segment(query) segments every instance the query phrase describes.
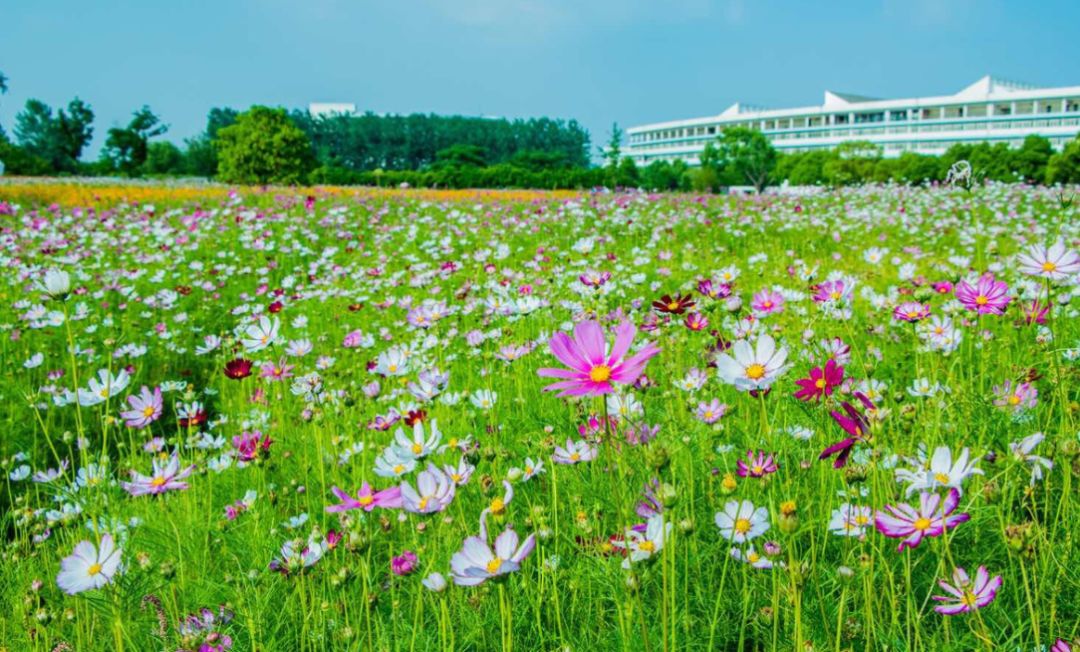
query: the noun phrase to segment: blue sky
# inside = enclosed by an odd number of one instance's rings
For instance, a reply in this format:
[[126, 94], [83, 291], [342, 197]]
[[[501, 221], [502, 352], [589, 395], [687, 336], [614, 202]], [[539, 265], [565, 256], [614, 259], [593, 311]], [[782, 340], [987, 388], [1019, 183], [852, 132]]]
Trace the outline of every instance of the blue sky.
[[986, 73], [1041, 85], [1080, 85], [1080, 1], [1005, 2], [992, 0], [871, 0], [844, 2], [758, 2], [742, 0], [227, 0], [145, 1], [0, 0], [0, 68], [9, 78], [10, 92], [0, 99], [0, 122], [9, 132], [15, 115], [30, 96], [60, 106], [77, 94], [96, 111], [95, 156], [108, 127], [125, 123], [133, 110], [147, 103], [172, 127], [166, 137], [177, 142], [201, 131], [211, 106], [246, 107], [254, 103], [301, 107], [312, 101], [346, 101], [377, 112], [426, 112], [522, 117], [543, 115], [576, 118], [590, 130], [595, 146], [606, 140], [613, 120], [623, 125], [716, 114], [735, 101], [774, 107], [818, 104], [824, 89], [894, 97], [953, 93]]

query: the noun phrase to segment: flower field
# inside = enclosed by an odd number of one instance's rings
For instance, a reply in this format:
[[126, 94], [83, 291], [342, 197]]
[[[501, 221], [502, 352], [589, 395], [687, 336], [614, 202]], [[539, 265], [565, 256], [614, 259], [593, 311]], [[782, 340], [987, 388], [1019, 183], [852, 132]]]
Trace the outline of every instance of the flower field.
[[960, 188], [863, 187], [804, 197], [727, 197], [643, 194], [79, 186], [60, 183], [1, 185], [0, 386], [4, 401], [0, 650], [261, 651], [376, 650], [1067, 650], [1080, 635], [1080, 319], [1080, 210], [1055, 190], [991, 184]]

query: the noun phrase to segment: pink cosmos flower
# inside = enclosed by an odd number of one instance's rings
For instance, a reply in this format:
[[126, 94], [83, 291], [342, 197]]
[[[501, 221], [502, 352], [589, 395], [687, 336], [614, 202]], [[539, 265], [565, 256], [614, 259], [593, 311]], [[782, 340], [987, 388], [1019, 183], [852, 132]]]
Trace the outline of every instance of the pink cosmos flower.
[[[819, 456], [819, 460], [823, 460], [835, 454], [839, 453], [834, 463], [834, 468], [841, 468], [845, 466], [848, 458], [856, 442], [864, 441], [870, 430], [869, 420], [853, 406], [845, 401], [841, 405], [845, 413], [834, 410], [830, 412], [831, 417], [851, 436], [825, 449]], [[875, 410], [876, 406], [872, 403], [866, 395], [856, 391], [855, 396], [863, 405], [866, 410]]]
[[758, 451], [755, 456], [754, 450], [747, 450], [746, 459], [737, 461], [737, 472], [740, 477], [746, 477], [761, 478], [778, 470], [778, 466], [775, 461], [773, 454], [767, 454], [763, 451]]
[[270, 362], [265, 363], [260, 367], [261, 371], [260, 377], [268, 380], [272, 382], [278, 382], [293, 376], [292, 370], [294, 369], [294, 365], [287, 364], [283, 360], [277, 364]]
[[794, 382], [801, 388], [793, 395], [801, 401], [819, 400], [824, 396], [830, 396], [833, 389], [841, 384], [844, 378], [844, 367], [838, 364], [835, 360], [830, 358], [823, 367], [816, 367], [811, 369], [809, 378], [799, 379]]
[[153, 495], [159, 495], [174, 490], [183, 490], [188, 488], [187, 484], [181, 481], [190, 475], [194, 469], [194, 465], [189, 466], [181, 471], [178, 456], [174, 455], [164, 465], [161, 460], [154, 460], [152, 475], [146, 476], [131, 470], [132, 482], [121, 482], [122, 487], [132, 496]]
[[391, 563], [391, 570], [395, 575], [402, 576], [409, 574], [415, 570], [418, 564], [418, 557], [414, 552], [406, 550], [399, 556], [393, 557]]
[[908, 301], [900, 304], [894, 308], [893, 315], [896, 320], [908, 322], [917, 322], [925, 318], [930, 315], [931, 309], [929, 304], [923, 304], [916, 301]]
[[818, 285], [815, 293], [812, 299], [817, 303], [824, 304], [840, 302], [850, 297], [852, 288], [846, 285], [844, 280], [837, 280], [825, 281]]
[[537, 371], [540, 376], [564, 379], [543, 388], [547, 391], [560, 390], [559, 396], [593, 396], [609, 394], [614, 391], [612, 383], [633, 384], [643, 372], [646, 363], [661, 351], [652, 342], [648, 343], [636, 354], [624, 360], [636, 334], [636, 328], [628, 321], [621, 322], [615, 329], [615, 341], [609, 351], [601, 325], [595, 321], [584, 321], [575, 326], [573, 340], [564, 333], [556, 333], [549, 342], [549, 347], [556, 358], [571, 369], [553, 368], [542, 368]]
[[342, 512], [353, 509], [362, 509], [367, 512], [371, 512], [376, 507], [391, 509], [396, 509], [402, 506], [401, 490], [399, 486], [392, 487], [376, 492], [371, 485], [365, 480], [354, 498], [349, 494], [336, 486], [332, 486], [331, 491], [342, 503], [325, 507], [326, 511], [331, 513]]
[[975, 311], [981, 314], [990, 314], [1001, 315], [1011, 300], [1007, 294], [1008, 286], [1005, 282], [995, 280], [993, 273], [987, 272], [980, 277], [974, 287], [966, 281], [960, 281], [955, 287], [955, 295], [966, 309]]
[[764, 289], [754, 295], [751, 304], [752, 309], [760, 316], [783, 312], [785, 300], [782, 294], [774, 290]]
[[934, 607], [935, 612], [945, 615], [954, 615], [970, 612], [986, 606], [993, 602], [1002, 584], [1002, 579], [1001, 575], [991, 578], [985, 566], [979, 566], [973, 582], [963, 567], [957, 567], [954, 571], [951, 584], [943, 580], [939, 580], [938, 585], [950, 595], [932, 597], [935, 601], [947, 603]]
[[695, 412], [696, 418], [708, 425], [714, 424], [724, 416], [728, 408], [727, 405], [714, 398], [710, 403], [700, 402]]
[[697, 290], [703, 295], [713, 299], [724, 299], [730, 296], [732, 291], [731, 285], [710, 279], [701, 279], [697, 285]]
[[695, 312], [691, 312], [684, 318], [684, 324], [689, 330], [697, 332], [706, 329], [709, 324], [709, 320], [705, 315]]
[[1028, 303], [1022, 304], [1022, 309], [1024, 321], [1027, 325], [1037, 324], [1042, 325], [1046, 323], [1046, 318], [1050, 309], [1049, 305], [1042, 305], [1037, 298]]
[[1017, 412], [1036, 407], [1038, 391], [1031, 383], [1023, 383], [1006, 380], [1002, 384], [992, 387], [996, 398], [993, 405]]
[[147, 386], [142, 386], [139, 394], [127, 396], [127, 401], [132, 409], [120, 412], [120, 416], [124, 419], [128, 427], [143, 429], [161, 417], [163, 406], [162, 390], [156, 386], [152, 393]]
[[252, 461], [256, 459], [263, 453], [267, 452], [273, 442], [268, 435], [264, 435], [258, 431], [244, 432], [240, 435], [233, 437], [232, 441], [235, 451], [234, 453], [237, 459], [243, 462]]
[[960, 524], [969, 520], [970, 516], [966, 513], [953, 514], [959, 505], [960, 493], [956, 488], [952, 488], [943, 500], [939, 494], [921, 492], [918, 507], [902, 503], [892, 506], [887, 506], [875, 515], [875, 524], [878, 530], [887, 537], [904, 539], [900, 544], [898, 550], [902, 552], [906, 548], [913, 548], [919, 545], [923, 538], [940, 536], [949, 528], [954, 528]]

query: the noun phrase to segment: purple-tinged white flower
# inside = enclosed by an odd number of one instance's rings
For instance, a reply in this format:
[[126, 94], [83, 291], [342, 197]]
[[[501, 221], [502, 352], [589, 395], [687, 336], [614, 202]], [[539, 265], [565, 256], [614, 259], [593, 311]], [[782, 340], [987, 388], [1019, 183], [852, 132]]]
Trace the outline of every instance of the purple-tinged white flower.
[[519, 538], [516, 532], [508, 527], [496, 538], [493, 549], [487, 542], [486, 509], [480, 516], [480, 534], [466, 539], [461, 550], [454, 554], [451, 560], [452, 578], [456, 584], [464, 586], [476, 586], [488, 580], [518, 570], [522, 561], [532, 552], [535, 546], [535, 534], [531, 534], [519, 545]]
[[161, 388], [156, 386], [152, 393], [147, 386], [142, 386], [139, 394], [127, 396], [127, 401], [132, 409], [120, 412], [121, 418], [125, 419], [127, 426], [140, 429], [149, 425], [161, 417], [163, 409], [163, 400]]
[[434, 465], [429, 463], [427, 468], [418, 474], [415, 488], [408, 482], [403, 482], [400, 487], [402, 506], [406, 511], [416, 513], [430, 513], [442, 511], [451, 503], [455, 495], [456, 485], [453, 480]]
[[574, 464], [591, 461], [597, 457], [598, 452], [598, 448], [587, 440], [576, 440], [567, 439], [565, 447], [556, 446], [551, 459], [556, 463], [561, 464]]
[[56, 579], [58, 585], [66, 594], [73, 595], [84, 591], [98, 589], [110, 583], [121, 570], [122, 550], [115, 545], [113, 538], [110, 534], [104, 534], [97, 548], [89, 541], [81, 541], [76, 545], [72, 554], [61, 561], [61, 569]]
[[953, 487], [943, 500], [939, 494], [924, 493], [920, 494], [918, 507], [902, 503], [891, 506], [887, 506], [876, 513], [875, 524], [878, 530], [887, 537], [904, 539], [897, 548], [902, 552], [906, 548], [913, 548], [919, 545], [923, 538], [940, 536], [947, 530], [969, 520], [970, 516], [966, 513], [954, 514], [959, 504], [960, 492]]
[[1002, 576], [991, 577], [985, 566], [979, 566], [973, 581], [965, 570], [959, 566], [953, 572], [951, 584], [943, 580], [939, 580], [938, 585], [946, 591], [948, 595], [942, 596], [933, 596], [934, 600], [945, 603], [934, 607], [935, 612], [945, 615], [954, 615], [970, 612], [986, 606], [993, 602], [1002, 584]]
[[770, 527], [768, 510], [764, 507], [755, 507], [751, 501], [746, 500], [740, 501], [734, 500], [726, 503], [723, 510], [715, 514], [715, 521], [721, 535], [725, 538], [736, 543], [743, 543], [758, 537], [765, 533]]
[[132, 496], [153, 495], [158, 495], [171, 491], [188, 489], [188, 484], [180, 481], [189, 476], [194, 469], [194, 465], [181, 469], [178, 457], [174, 454], [165, 463], [158, 459], [154, 459], [152, 473], [148, 476], [140, 474], [132, 469], [132, 482], [121, 482], [121, 486]]

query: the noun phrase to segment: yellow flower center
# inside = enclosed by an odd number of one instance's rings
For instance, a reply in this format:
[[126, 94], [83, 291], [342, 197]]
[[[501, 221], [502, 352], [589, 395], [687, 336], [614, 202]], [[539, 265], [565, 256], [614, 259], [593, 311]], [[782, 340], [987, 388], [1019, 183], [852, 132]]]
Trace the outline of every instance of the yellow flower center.
[[978, 305], [986, 305], [989, 301], [988, 297], [984, 295], [980, 295], [976, 297], [975, 303]]
[[575, 452], [570, 455], [570, 460], [575, 461], [575, 462], [580, 460], [580, 454], [577, 452]]
[[770, 301], [766, 301], [764, 302], [763, 302], [762, 306], [767, 309], [772, 307], [773, 303]]
[[823, 389], [827, 387], [827, 382], [824, 378], [820, 378], [815, 382], [815, 386], [819, 389]]
[[155, 409], [153, 405], [149, 405], [144, 408], [142, 412], [145, 417], [151, 417], [154, 415]]
[[423, 445], [419, 443], [414, 443], [412, 446], [412, 451], [414, 455], [420, 455], [423, 451]]
[[961, 599], [962, 604], [968, 607], [971, 607], [975, 606], [977, 600], [977, 596], [969, 590], [965, 590], [963, 595]]
[[841, 293], [837, 291], [833, 291], [829, 295], [831, 299], [835, 300], [839, 300], [841, 297]]
[[90, 566], [87, 570], [88, 575], [92, 577], [98, 574], [102, 571], [102, 565], [95, 562]]
[[1013, 406], [1017, 405], [1021, 402], [1021, 398], [1017, 395], [1013, 395], [1008, 398], [1008, 404]]
[[907, 316], [910, 318], [915, 318], [919, 315], [918, 311], [917, 311], [912, 310], [908, 311]]
[[398, 464], [393, 467], [393, 471], [395, 474], [399, 474], [403, 473], [404, 469], [404, 465], [400, 464]]
[[498, 572], [504, 560], [498, 557], [494, 557], [493, 559], [489, 561], [486, 565], [486, 569], [489, 574], [494, 574]]
[[855, 523], [860, 526], [866, 525], [869, 521], [868, 517], [864, 515], [858, 515], [855, 519]]
[[751, 470], [753, 474], [758, 475], [762, 475], [764, 472], [764, 467], [760, 465], [754, 465]]
[[753, 380], [758, 380], [765, 376], [765, 366], [755, 363], [746, 368], [745, 373], [747, 377]]
[[1042, 269], [1044, 272], [1051, 272], [1056, 271], [1057, 267], [1055, 263], [1051, 261], [1043, 262]]
[[667, 306], [668, 310], [669, 310], [673, 311], [678, 309], [679, 307], [679, 303], [674, 301], [671, 301]]
[[453, 482], [458, 483], [460, 482], [462, 478], [461, 474], [455, 473], [454, 473], [450, 476]]
[[590, 370], [589, 377], [593, 382], [600, 383], [608, 381], [611, 376], [611, 369], [606, 365], [597, 365]]
[[426, 509], [426, 507], [429, 502], [430, 498], [426, 496], [420, 500], [419, 505], [419, 509], [422, 510]]
[[389, 372], [394, 373], [392, 372], [396, 372], [398, 368], [396, 364], [389, 364], [387, 368]]
[[363, 506], [367, 506], [371, 505], [374, 501], [374, 497], [370, 495], [363, 495], [358, 498], [358, 502]]
[[648, 540], [643, 540], [638, 544], [638, 548], [643, 551], [651, 553], [656, 550], [656, 546], [652, 541]]
[[760, 555], [756, 552], [750, 552], [747, 556], [747, 561], [752, 564], [757, 563], [760, 559]]
[[934, 479], [941, 484], [948, 484], [950, 480], [949, 476], [944, 473], [938, 473], [934, 475]]
[[706, 420], [711, 420], [713, 417], [713, 411], [709, 410], [706, 410], [703, 415]]
[[492, 513], [497, 514], [502, 514], [505, 510], [505, 504], [502, 498], [496, 497], [491, 503], [489, 508]]
[[744, 518], [738, 518], [734, 524], [734, 531], [740, 534], [745, 534], [749, 532], [751, 528], [751, 523], [748, 519]]
[[163, 486], [166, 482], [165, 478], [161, 476], [156, 476], [150, 481], [151, 486], [155, 487], [159, 487]]
[[913, 523], [913, 527], [917, 530], [922, 531], [929, 529], [931, 525], [931, 521], [925, 517], [921, 517]]

